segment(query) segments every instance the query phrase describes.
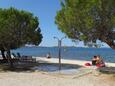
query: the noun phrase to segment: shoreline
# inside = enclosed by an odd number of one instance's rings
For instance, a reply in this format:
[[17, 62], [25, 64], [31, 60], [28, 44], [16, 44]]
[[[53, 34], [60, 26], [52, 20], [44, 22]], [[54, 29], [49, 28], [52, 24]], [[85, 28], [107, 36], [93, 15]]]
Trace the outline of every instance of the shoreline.
[[[61, 63], [66, 64], [73, 64], [75, 65], [86, 66], [83, 64], [87, 63], [91, 63], [91, 61], [83, 60], [75, 60], [65, 59], [61, 59]], [[51, 58], [49, 59], [45, 57], [33, 57], [33, 58], [37, 58], [36, 59], [38, 62], [42, 61], [40, 62], [53, 63], [59, 63], [59, 59], [57, 58]], [[105, 65], [108, 67], [115, 67], [115, 63], [105, 62]]]

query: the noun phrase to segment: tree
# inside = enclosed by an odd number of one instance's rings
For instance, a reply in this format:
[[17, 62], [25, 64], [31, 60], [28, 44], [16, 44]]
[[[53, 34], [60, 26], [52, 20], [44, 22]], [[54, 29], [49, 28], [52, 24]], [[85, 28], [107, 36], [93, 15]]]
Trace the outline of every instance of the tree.
[[5, 55], [4, 54], [4, 53], [6, 50], [9, 57], [10, 59], [10, 51], [11, 49], [15, 49], [20, 47], [26, 44], [32, 44], [39, 45], [42, 40], [42, 36], [41, 31], [39, 27], [39, 25], [38, 18], [31, 13], [26, 11], [21, 10], [17, 10], [17, 9], [10, 7], [12, 8], [6, 9], [0, 9], [0, 48], [3, 58], [6, 59]]
[[115, 0], [62, 0], [61, 3], [61, 10], [58, 11], [56, 16], [55, 18], [55, 22], [58, 26], [59, 30], [60, 30], [65, 33], [66, 33], [68, 37], [73, 39], [80, 40], [84, 41], [85, 43], [88, 42], [92, 42], [96, 43], [96, 40], [101, 40], [99, 41], [104, 42], [108, 44], [111, 48], [115, 49]]

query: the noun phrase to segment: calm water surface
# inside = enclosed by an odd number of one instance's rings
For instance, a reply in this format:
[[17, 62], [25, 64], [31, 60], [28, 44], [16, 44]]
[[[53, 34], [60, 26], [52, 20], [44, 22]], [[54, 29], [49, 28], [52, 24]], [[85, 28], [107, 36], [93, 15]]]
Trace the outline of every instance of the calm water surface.
[[[91, 60], [91, 58], [95, 55], [101, 55], [105, 61], [110, 62], [115, 62], [115, 50], [114, 50], [110, 48], [84, 48], [68, 47], [64, 47], [66, 48], [62, 48], [61, 51], [61, 57], [64, 59], [68, 59], [83, 60]], [[58, 48], [56, 47], [24, 47], [14, 50], [11, 51], [15, 53], [16, 53], [18, 52], [22, 54], [20, 55], [27, 55], [36, 56], [45, 57], [48, 52], [50, 52], [52, 57], [57, 58], [58, 58]]]

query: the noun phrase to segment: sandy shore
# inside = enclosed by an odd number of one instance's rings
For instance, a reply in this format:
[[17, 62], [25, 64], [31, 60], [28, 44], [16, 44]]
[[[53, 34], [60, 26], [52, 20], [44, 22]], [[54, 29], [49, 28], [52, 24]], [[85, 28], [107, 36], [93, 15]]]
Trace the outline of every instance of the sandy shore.
[[[52, 74], [41, 72], [24, 73], [11, 72], [8, 72], [6, 73], [0, 73], [0, 86], [115, 86], [115, 78], [111, 78], [113, 77], [109, 75], [101, 75], [95, 76], [94, 74], [90, 74], [80, 77], [73, 78], [71, 75], [64, 75], [56, 74]], [[76, 76], [75, 74], [74, 77]]]
[[[85, 69], [84, 67], [80, 67], [79, 70], [81, 71], [71, 74], [66, 74], [51, 72], [36, 71], [34, 72], [27, 71], [25, 72], [0, 72], [0, 86], [115, 86], [115, 74], [114, 76], [109, 74], [107, 75], [108, 74], [103, 74], [96, 72], [94, 71], [96, 70], [87, 73], [81, 76], [79, 74], [83, 72], [83, 71], [87, 69], [87, 68]], [[85, 62], [91, 62], [89, 61], [70, 60], [66, 60], [62, 59], [62, 63], [69, 64], [74, 64], [83, 66]], [[54, 58], [49, 59], [40, 57], [36, 57], [37, 61], [38, 61], [42, 63], [42, 62], [53, 63], [58, 63], [58, 59]], [[113, 63], [107, 63], [108, 66], [115, 66]]]
[[[72, 64], [74, 64], [84, 66], [85, 63], [91, 63], [91, 61], [87, 61], [79, 60], [71, 60], [61, 59], [61, 63]], [[58, 58], [54, 58], [48, 59], [45, 57], [33, 57], [37, 59], [37, 61], [39, 61], [51, 63], [58, 63], [59, 62]], [[115, 67], [115, 63], [111, 63], [105, 62], [106, 66], [111, 67]]]

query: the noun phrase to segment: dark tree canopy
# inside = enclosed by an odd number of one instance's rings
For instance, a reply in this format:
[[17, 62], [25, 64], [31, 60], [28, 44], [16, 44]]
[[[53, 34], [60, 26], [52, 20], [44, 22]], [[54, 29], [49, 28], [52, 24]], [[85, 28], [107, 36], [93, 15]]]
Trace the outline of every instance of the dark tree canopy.
[[32, 44], [39, 45], [42, 40], [42, 36], [41, 31], [39, 27], [39, 25], [38, 18], [31, 13], [26, 11], [20, 10], [18, 10], [14, 8], [11, 8], [7, 9], [0, 9], [0, 50], [6, 50], [4, 51], [17, 48], [22, 46], [26, 44]]
[[111, 48], [115, 49], [115, 0], [62, 0], [61, 3], [61, 10], [58, 11], [55, 19], [55, 23], [57, 24], [59, 29], [63, 32], [67, 34], [68, 37], [74, 39], [81, 40], [85, 42], [96, 42], [96, 40], [101, 40], [99, 41], [104, 42], [108, 44]]
[[[7, 61], [9, 63], [10, 67], [13, 67], [13, 60], [11, 59], [11, 55], [10, 51], [11, 49], [15, 49], [20, 47], [26, 44], [30, 44], [39, 45], [42, 40], [42, 36], [41, 31], [39, 27], [39, 25], [38, 18], [31, 13], [26, 11], [20, 10], [18, 10], [14, 8], [11, 8], [7, 9], [0, 9], [0, 48], [3, 59], [3, 61]], [[4, 53], [6, 50], [6, 56]]]

